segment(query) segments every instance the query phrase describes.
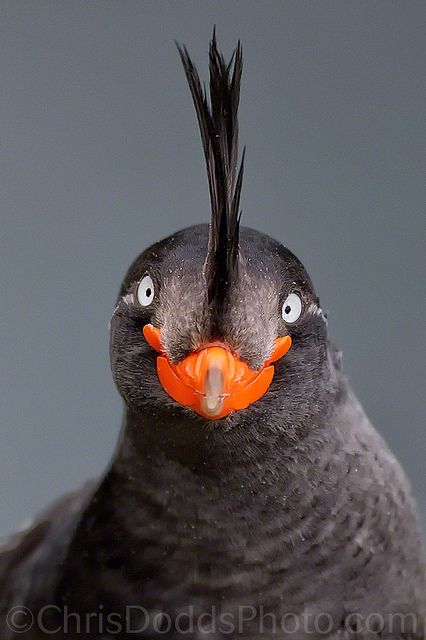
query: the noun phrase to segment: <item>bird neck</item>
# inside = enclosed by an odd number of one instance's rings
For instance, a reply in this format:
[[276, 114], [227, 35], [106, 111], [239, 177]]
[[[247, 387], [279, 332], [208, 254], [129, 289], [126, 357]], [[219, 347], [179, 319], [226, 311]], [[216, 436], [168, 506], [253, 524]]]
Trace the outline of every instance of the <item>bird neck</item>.
[[150, 469], [157, 474], [163, 469], [170, 466], [199, 475], [222, 478], [235, 473], [236, 468], [241, 467], [246, 469], [257, 464], [268, 457], [267, 450], [272, 447], [275, 439], [270, 437], [263, 440], [261, 449], [254, 444], [255, 437], [250, 437], [250, 426], [243, 423], [233, 428], [220, 423], [210, 424], [196, 416], [173, 416], [160, 410], [151, 413], [134, 411], [126, 408], [121, 436], [113, 464], [115, 468], [138, 475], [140, 471]]
[[325, 428], [326, 412], [316, 421], [311, 419], [308, 424], [293, 424], [284, 429], [282, 424], [271, 424], [271, 418], [266, 419], [259, 416], [233, 426], [204, 424], [197, 419], [171, 417], [167, 414], [138, 412], [126, 409], [124, 424], [119, 444], [109, 472], [110, 478], [119, 485], [121, 494], [131, 494], [137, 502], [142, 495], [155, 494], [160, 499], [161, 494], [169, 494], [174, 491], [190, 497], [201, 485], [218, 496], [222, 492], [236, 491], [261, 496], [264, 492], [265, 483], [269, 485], [271, 481], [280, 485], [282, 492], [299, 477], [303, 459], [310, 461], [321, 455], [321, 446], [327, 449], [333, 436], [329, 428]]

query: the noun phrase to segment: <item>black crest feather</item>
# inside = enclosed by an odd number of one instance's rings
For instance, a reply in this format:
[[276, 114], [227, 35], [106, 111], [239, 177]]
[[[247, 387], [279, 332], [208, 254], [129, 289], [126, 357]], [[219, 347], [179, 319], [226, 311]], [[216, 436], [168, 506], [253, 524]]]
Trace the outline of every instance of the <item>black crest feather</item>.
[[239, 103], [242, 68], [242, 49], [239, 41], [230, 61], [226, 63], [224, 57], [217, 48], [215, 33], [213, 34], [209, 50], [209, 88], [210, 100], [186, 48], [177, 45], [188, 81], [198, 120], [206, 163], [211, 204], [211, 218], [208, 251], [205, 266], [205, 274], [207, 286], [208, 303], [219, 312], [223, 307], [231, 282], [235, 279], [238, 268], [239, 244], [240, 200], [244, 161], [244, 152], [238, 169], [238, 120], [237, 115]]

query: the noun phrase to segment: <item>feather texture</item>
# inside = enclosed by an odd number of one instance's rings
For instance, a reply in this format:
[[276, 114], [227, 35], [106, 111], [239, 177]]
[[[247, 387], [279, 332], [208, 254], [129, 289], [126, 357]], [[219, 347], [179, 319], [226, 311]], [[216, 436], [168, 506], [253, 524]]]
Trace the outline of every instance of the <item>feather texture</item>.
[[215, 33], [213, 35], [209, 50], [209, 86], [210, 102], [206, 90], [202, 85], [197, 71], [185, 47], [177, 45], [189, 85], [197, 116], [206, 163], [211, 204], [211, 217], [207, 257], [204, 269], [207, 287], [207, 299], [214, 316], [221, 315], [231, 283], [236, 278], [238, 270], [240, 210], [240, 200], [244, 162], [244, 151], [238, 168], [238, 111], [242, 70], [242, 49], [239, 41], [229, 63], [225, 61], [224, 56], [218, 51]]

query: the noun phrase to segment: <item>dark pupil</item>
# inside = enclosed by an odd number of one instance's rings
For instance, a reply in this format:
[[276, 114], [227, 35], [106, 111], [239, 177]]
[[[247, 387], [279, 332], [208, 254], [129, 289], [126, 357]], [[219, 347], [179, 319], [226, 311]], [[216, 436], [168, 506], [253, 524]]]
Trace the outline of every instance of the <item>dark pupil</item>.
[[146, 296], [149, 297], [151, 296], [151, 288], [147, 288], [146, 291]]
[[285, 313], [288, 314], [291, 312], [291, 308], [288, 304], [285, 308]]

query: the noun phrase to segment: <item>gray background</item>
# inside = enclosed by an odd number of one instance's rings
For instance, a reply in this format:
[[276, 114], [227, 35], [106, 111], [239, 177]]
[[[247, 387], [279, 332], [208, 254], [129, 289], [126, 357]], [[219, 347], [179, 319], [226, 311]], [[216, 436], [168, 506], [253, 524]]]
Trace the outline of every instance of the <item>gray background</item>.
[[185, 42], [205, 75], [207, 43], [216, 23], [219, 41], [228, 55], [238, 37], [244, 42], [245, 64], [241, 111], [241, 140], [248, 145], [243, 199], [244, 223], [278, 237], [305, 262], [329, 315], [331, 335], [344, 352], [344, 365], [369, 415], [402, 460], [426, 515], [424, 403], [424, 257], [422, 230], [424, 210], [424, 32], [426, 9], [425, 2], [293, 1], [173, 2], [19, 1], [0, 4], [1, 227], [0, 534], [5, 534], [61, 492], [100, 472], [111, 456], [120, 426], [121, 404], [110, 377], [108, 357], [108, 321], [122, 275], [140, 249], [181, 227], [208, 219], [208, 197], [200, 144], [193, 110], [173, 39]]

